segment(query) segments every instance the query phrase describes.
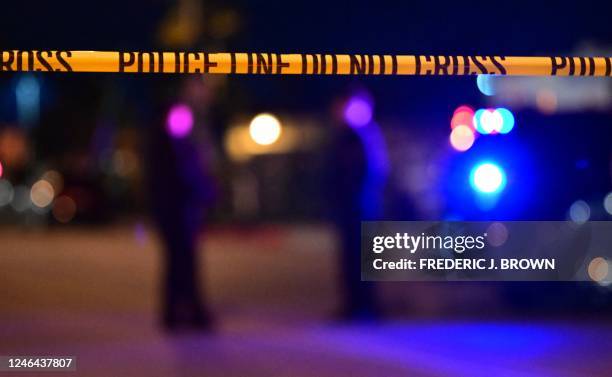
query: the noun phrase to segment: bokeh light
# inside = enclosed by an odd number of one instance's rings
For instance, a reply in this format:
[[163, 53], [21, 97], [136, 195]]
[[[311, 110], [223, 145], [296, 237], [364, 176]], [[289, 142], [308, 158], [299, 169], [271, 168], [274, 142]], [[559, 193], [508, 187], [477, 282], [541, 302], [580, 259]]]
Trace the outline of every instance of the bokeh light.
[[474, 112], [473, 108], [468, 105], [459, 105], [455, 110], [453, 114], [454, 115], [460, 112], [469, 112], [473, 114]]
[[365, 96], [361, 95], [357, 95], [350, 98], [347, 102], [345, 106], [343, 114], [345, 120], [350, 126], [355, 127], [361, 127], [366, 125], [370, 123], [373, 117], [373, 109], [372, 102]]
[[608, 261], [604, 258], [600, 257], [597, 257], [592, 259], [588, 266], [588, 274], [591, 279], [596, 282], [601, 282], [605, 281], [608, 277], [609, 271], [609, 265]]
[[498, 133], [505, 134], [506, 134], [510, 132], [514, 128], [515, 122], [514, 116], [511, 111], [505, 108], [497, 108], [495, 111], [500, 115], [502, 119], [502, 123], [501, 128]]
[[473, 130], [469, 127], [465, 125], [459, 125], [452, 130], [450, 136], [450, 143], [453, 148], [458, 151], [462, 152], [467, 150], [473, 146], [475, 140], [475, 136]]
[[0, 179], [3, 175], [3, 166], [1, 162], [0, 163]]
[[503, 223], [499, 222], [494, 222], [488, 226], [487, 231], [487, 239], [489, 244], [496, 247], [502, 246], [506, 242], [508, 238], [509, 232], [507, 228]]
[[477, 76], [476, 80], [477, 86], [481, 93], [487, 96], [491, 96], [495, 95], [495, 89], [492, 82], [493, 80], [492, 75], [486, 75], [482, 74]]
[[11, 204], [14, 210], [18, 212], [22, 212], [30, 208], [31, 203], [30, 198], [30, 190], [26, 186], [20, 185], [14, 188], [14, 192]]
[[589, 205], [585, 201], [581, 200], [577, 200], [577, 201], [573, 203], [570, 207], [569, 212], [569, 217], [574, 223], [579, 224], [583, 224], [589, 220], [591, 214], [591, 210]]
[[469, 127], [473, 127], [473, 123], [474, 111], [469, 106], [463, 105], [455, 110], [452, 117], [451, 122], [451, 128], [453, 129], [460, 125], [464, 125]]
[[490, 134], [499, 133], [502, 129], [504, 118], [503, 120], [502, 114], [495, 109], [482, 109], [477, 111], [474, 117], [474, 126], [476, 130], [480, 133], [485, 135]]
[[172, 106], [168, 114], [167, 121], [167, 129], [171, 136], [178, 138], [182, 138], [189, 135], [192, 131], [194, 120], [193, 113], [190, 107], [184, 104], [179, 104]]
[[67, 223], [71, 221], [74, 217], [76, 213], [77, 209], [76, 204], [73, 199], [66, 195], [58, 196], [53, 205], [52, 213], [54, 218], [61, 223]]
[[36, 206], [40, 208], [44, 208], [51, 204], [54, 198], [55, 194], [53, 187], [48, 181], [44, 180], [40, 180], [34, 183], [30, 191], [30, 198], [32, 203]]
[[536, 107], [541, 113], [550, 115], [557, 111], [558, 103], [558, 99], [557, 95], [554, 91], [547, 89], [540, 89], [536, 94]]
[[484, 134], [484, 132], [481, 127], [480, 124], [481, 119], [482, 115], [485, 111], [485, 109], [480, 109], [476, 110], [473, 116], [473, 128], [477, 131], [482, 134]]
[[268, 145], [272, 144], [278, 140], [282, 131], [282, 127], [280, 122], [273, 114], [263, 113], [254, 117], [249, 126], [249, 134], [254, 142], [260, 145]]
[[473, 118], [473, 126], [475, 130], [484, 135], [501, 133], [499, 134], [507, 134], [514, 128], [515, 120], [513, 113], [509, 110], [505, 108], [498, 108], [496, 109], [480, 109], [475, 112]]
[[493, 163], [487, 162], [476, 165], [472, 170], [470, 176], [470, 184], [478, 192], [486, 194], [492, 194], [500, 192], [504, 189], [506, 182], [506, 178], [505, 173], [501, 167]]
[[18, 117], [20, 124], [28, 126], [32, 125], [38, 121], [40, 110], [40, 84], [35, 76], [27, 74], [19, 78], [15, 90], [17, 109]]
[[612, 192], [609, 192], [604, 199], [603, 204], [604, 208], [608, 214], [612, 215]]
[[139, 246], [145, 246], [148, 240], [148, 234], [145, 225], [141, 222], [137, 222], [134, 227], [134, 237], [135, 241], [138, 245]]
[[0, 127], [0, 155], [4, 168], [10, 167], [12, 169], [18, 170], [26, 165], [31, 157], [30, 148], [30, 143], [26, 132], [22, 129], [14, 127], [4, 127]]
[[49, 170], [44, 173], [40, 178], [48, 182], [52, 185], [55, 195], [58, 195], [63, 189], [63, 183], [64, 185], [63, 177], [58, 171], [54, 170]]
[[0, 179], [0, 207], [4, 206], [10, 203], [13, 199], [14, 194], [14, 190], [12, 185], [9, 181], [4, 179]]
[[138, 169], [139, 165], [139, 161], [137, 157], [134, 152], [126, 148], [122, 149], [118, 149], [113, 153], [112, 158], [112, 166], [113, 172], [119, 176], [124, 177], [129, 177], [134, 175]]

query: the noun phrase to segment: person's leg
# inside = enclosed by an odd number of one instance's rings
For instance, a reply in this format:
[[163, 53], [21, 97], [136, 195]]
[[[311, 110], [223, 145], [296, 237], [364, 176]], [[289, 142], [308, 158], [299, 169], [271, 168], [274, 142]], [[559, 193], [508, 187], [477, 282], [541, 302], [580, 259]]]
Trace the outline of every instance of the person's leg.
[[176, 218], [171, 225], [167, 225], [168, 229], [164, 230], [166, 263], [165, 279], [164, 308], [163, 319], [165, 327], [171, 330], [184, 327], [193, 328], [208, 328], [211, 324], [211, 320], [202, 303], [199, 286], [198, 272], [197, 233], [192, 229], [193, 227], [183, 223], [182, 219]]
[[341, 265], [343, 297], [343, 309], [341, 315], [344, 319], [375, 319], [378, 315], [378, 307], [376, 303], [374, 283], [361, 281], [361, 264], [360, 223], [353, 220], [341, 227], [341, 240], [342, 244], [341, 257]]

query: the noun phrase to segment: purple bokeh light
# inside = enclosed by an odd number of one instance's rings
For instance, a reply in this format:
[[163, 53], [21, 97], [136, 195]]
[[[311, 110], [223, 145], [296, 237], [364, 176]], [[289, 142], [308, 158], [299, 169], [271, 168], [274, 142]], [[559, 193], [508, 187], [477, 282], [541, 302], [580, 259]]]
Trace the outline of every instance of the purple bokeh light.
[[347, 123], [352, 127], [361, 127], [366, 125], [370, 123], [373, 116], [373, 112], [372, 103], [369, 99], [361, 95], [357, 95], [350, 98], [347, 102], [344, 109], [344, 118]]
[[135, 240], [139, 247], [140, 246], [144, 246], [147, 242], [148, 237], [146, 229], [143, 223], [139, 222], [135, 224], [134, 229], [134, 236]]
[[167, 119], [167, 129], [171, 136], [177, 138], [182, 138], [190, 134], [192, 130], [194, 121], [193, 115], [192, 111], [190, 107], [184, 104], [178, 104], [171, 107]]

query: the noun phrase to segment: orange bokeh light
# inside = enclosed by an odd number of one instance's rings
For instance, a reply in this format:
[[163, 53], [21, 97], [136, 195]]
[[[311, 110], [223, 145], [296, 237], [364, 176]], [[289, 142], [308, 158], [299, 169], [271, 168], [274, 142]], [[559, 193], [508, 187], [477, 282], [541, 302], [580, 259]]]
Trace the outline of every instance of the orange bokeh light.
[[473, 130], [469, 127], [465, 125], [459, 125], [453, 129], [450, 135], [450, 141], [451, 145], [455, 150], [463, 152], [469, 149], [473, 145], [475, 140], [475, 136]]

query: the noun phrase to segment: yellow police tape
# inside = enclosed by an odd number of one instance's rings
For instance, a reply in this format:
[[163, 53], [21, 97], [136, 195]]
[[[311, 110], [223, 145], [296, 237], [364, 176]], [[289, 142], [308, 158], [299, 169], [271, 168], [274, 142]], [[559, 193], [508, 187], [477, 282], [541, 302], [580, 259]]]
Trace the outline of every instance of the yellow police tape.
[[0, 51], [0, 71], [108, 72], [143, 73], [245, 74], [295, 74], [318, 75], [472, 75], [477, 74], [559, 76], [612, 76], [612, 57], [563, 57], [557, 56], [537, 57], [484, 56], [397, 55], [325, 54], [234, 53], [182, 52], [134, 52], [80, 51], [12, 51]]

